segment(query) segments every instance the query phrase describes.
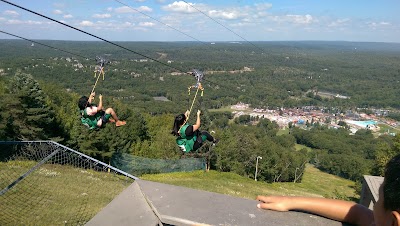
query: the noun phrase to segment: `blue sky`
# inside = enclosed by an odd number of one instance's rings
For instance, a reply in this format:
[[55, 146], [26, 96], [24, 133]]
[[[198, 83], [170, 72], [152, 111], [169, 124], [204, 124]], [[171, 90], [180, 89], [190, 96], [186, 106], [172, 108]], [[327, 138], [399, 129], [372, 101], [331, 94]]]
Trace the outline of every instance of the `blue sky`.
[[[277, 41], [308, 40], [347, 41], [400, 42], [400, 0], [336, 0], [332, 1], [314, 0], [273, 0], [269, 1], [249, 0], [192, 0], [182, 1], [160, 0], [8, 0], [14, 3], [111, 41], [230, 41]], [[97, 40], [84, 34], [2, 2], [0, 2], [0, 30], [31, 39], [84, 40]], [[13, 38], [4, 34], [0, 34], [0, 39]], [[225, 26], [220, 26], [217, 21]]]

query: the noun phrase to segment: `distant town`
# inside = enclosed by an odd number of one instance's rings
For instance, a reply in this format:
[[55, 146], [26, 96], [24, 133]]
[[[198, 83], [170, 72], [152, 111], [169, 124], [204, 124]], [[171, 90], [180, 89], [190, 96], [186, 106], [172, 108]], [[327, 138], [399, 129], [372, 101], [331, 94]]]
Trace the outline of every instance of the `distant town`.
[[289, 108], [267, 109], [250, 108], [249, 104], [239, 103], [230, 107], [233, 111], [234, 117], [238, 117], [242, 115], [249, 115], [253, 118], [266, 118], [277, 123], [281, 129], [287, 129], [290, 122], [294, 126], [303, 127], [317, 123], [321, 125], [325, 125], [331, 128], [335, 128], [346, 127], [350, 130], [351, 134], [355, 134], [360, 129], [367, 129], [378, 135], [386, 134], [394, 136], [400, 131], [400, 122], [385, 117], [389, 114], [389, 110], [377, 109], [370, 109], [373, 113], [371, 114], [361, 113], [349, 110], [342, 114], [338, 109], [330, 109], [313, 106], [306, 106], [299, 108]]

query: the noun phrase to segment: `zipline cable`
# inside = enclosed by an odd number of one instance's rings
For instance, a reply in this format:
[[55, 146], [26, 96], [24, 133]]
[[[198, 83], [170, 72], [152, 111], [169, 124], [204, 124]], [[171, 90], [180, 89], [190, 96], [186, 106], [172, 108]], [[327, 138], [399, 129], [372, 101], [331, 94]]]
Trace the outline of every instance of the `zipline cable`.
[[[103, 41], [110, 44], [118, 47], [128, 51], [146, 58], [154, 61], [168, 67], [176, 70], [182, 73], [191, 74], [187, 72], [184, 72], [180, 69], [172, 66], [165, 63], [132, 50], [115, 43], [107, 40], [98, 36], [92, 34], [59, 21], [28, 9], [18, 5], [5, 0], [0, 0], [1, 1], [8, 4], [21, 9], [27, 11], [31, 13], [47, 19], [65, 26], [83, 33]], [[210, 17], [196, 8], [195, 9], [202, 13], [208, 17]], [[224, 87], [214, 82], [211, 83], [213, 83], [219, 85], [220, 87]], [[205, 80], [210, 82], [212, 81], [207, 80]], [[184, 2], [188, 4], [185, 0]], [[210, 16], [211, 20], [215, 20], [211, 18]], [[220, 22], [215, 21], [218, 23]], [[220, 24], [223, 26], [225, 25]], [[226, 29], [230, 30], [229, 28]], [[49, 47], [52, 48], [54, 47]]]
[[[81, 55], [70, 52], [62, 49], [51, 46], [35, 41], [16, 35], [0, 30], [0, 32], [11, 36], [15, 37], [41, 45], [46, 47], [51, 48], [55, 50], [57, 50], [73, 55], [87, 59], [93, 59], [91, 58], [85, 57]], [[102, 74], [104, 80], [104, 74], [103, 67], [102, 67], [100, 72], [92, 89], [91, 93], [93, 93], [100, 77]]]
[[73, 55], [83, 58], [88, 59], [93, 59], [88, 57], [87, 57], [74, 53], [58, 48], [51, 46], [35, 41], [29, 39], [16, 35], [0, 30], [0, 32], [8, 35], [22, 39], [30, 42], [44, 46], [52, 49], [57, 50]]
[[83, 33], [113, 45], [128, 51], [134, 53], [138, 55], [154, 61], [159, 63], [163, 65], [176, 70], [183, 73], [187, 73], [180, 69], [172, 66], [153, 58], [149, 57], [145, 55], [132, 50], [115, 43], [107, 40], [98, 36], [92, 34], [87, 32], [80, 29], [54, 19], [41, 14], [28, 9], [18, 5], [5, 0], [0, 0], [1, 1], [8, 4], [16, 7], [29, 12], [31, 13], [47, 19], [65, 26]]
[[191, 4], [184, 0], [181, 0], [184, 2], [189, 6], [193, 8], [205, 16], [212, 20], [226, 29], [242, 39], [243, 40], [247, 42], [256, 48], [261, 50], [263, 53], [265, 50], [259, 47], [246, 39], [240, 35], [238, 34], [234, 31], [218, 21], [205, 13], [197, 8], [192, 4]]
[[137, 12], [142, 14], [143, 15], [160, 23], [182, 34], [188, 37], [204, 44], [208, 45], [208, 43], [202, 41], [182, 31], [167, 24], [145, 13], [128, 5], [124, 3], [119, 0], [113, 0]]

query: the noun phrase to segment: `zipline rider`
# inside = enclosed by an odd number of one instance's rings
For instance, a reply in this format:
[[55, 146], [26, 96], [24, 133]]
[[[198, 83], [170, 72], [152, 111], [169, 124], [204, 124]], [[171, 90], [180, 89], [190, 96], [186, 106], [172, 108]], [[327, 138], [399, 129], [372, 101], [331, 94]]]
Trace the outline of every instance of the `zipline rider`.
[[82, 124], [87, 126], [91, 129], [104, 128], [107, 122], [115, 122], [116, 127], [123, 126], [127, 122], [119, 120], [115, 112], [112, 108], [108, 108], [105, 110], [103, 110], [103, 106], [102, 95], [99, 95], [99, 102], [98, 106], [92, 103], [95, 96], [95, 92], [92, 92], [89, 98], [85, 96], [81, 97], [78, 102], [78, 106], [80, 110]]
[[197, 112], [197, 119], [195, 124], [191, 125], [186, 123], [187, 119], [189, 116], [189, 110], [184, 114], [177, 115], [175, 118], [172, 133], [173, 135], [177, 136], [176, 141], [177, 145], [183, 152], [187, 153], [198, 150], [202, 146], [206, 140], [211, 142], [215, 145], [219, 140], [210, 135], [207, 131], [199, 131], [200, 125], [200, 115], [201, 111], [199, 109]]

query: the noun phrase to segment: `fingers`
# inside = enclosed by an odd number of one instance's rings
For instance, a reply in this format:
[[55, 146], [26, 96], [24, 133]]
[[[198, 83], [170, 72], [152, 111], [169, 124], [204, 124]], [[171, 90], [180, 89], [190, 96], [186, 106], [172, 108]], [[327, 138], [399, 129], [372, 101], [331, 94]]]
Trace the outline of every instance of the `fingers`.
[[201, 111], [199, 109], [197, 112], [197, 115], [200, 115], [201, 113]]
[[258, 201], [265, 202], [263, 203], [271, 202], [271, 196], [264, 196], [258, 195], [260, 196], [257, 196], [256, 200]]
[[259, 203], [258, 205], [257, 203], [257, 208], [264, 209], [275, 210], [282, 211], [280, 210], [279, 210], [275, 208], [274, 209], [274, 204], [272, 203], [273, 204], [269, 203]]
[[266, 209], [278, 211], [289, 211], [290, 209], [290, 202], [289, 198], [284, 197], [280, 196], [257, 196], [257, 200], [261, 202], [257, 204], [257, 207], [262, 209]]

